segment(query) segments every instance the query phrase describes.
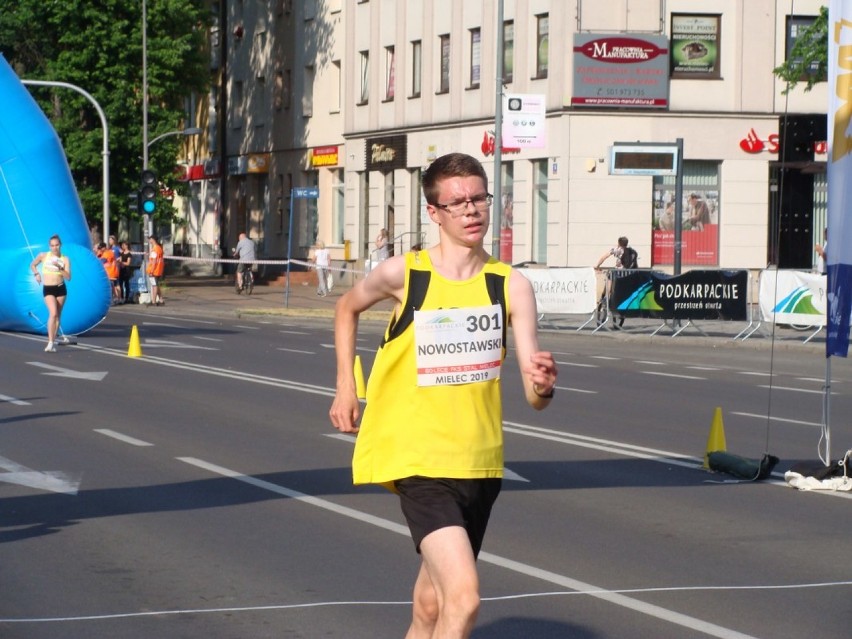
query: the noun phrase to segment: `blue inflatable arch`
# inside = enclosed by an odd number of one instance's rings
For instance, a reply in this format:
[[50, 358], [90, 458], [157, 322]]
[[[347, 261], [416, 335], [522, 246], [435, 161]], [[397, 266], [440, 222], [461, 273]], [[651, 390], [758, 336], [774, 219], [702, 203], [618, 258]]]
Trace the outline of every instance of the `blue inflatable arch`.
[[47, 311], [40, 286], [28, 267], [37, 254], [48, 251], [49, 237], [57, 233], [62, 239], [62, 253], [71, 259], [72, 279], [67, 282], [68, 295], [61, 319], [61, 330], [66, 334], [78, 334], [89, 330], [103, 320], [110, 306], [111, 293], [104, 267], [94, 254], [86, 221], [61, 144], [55, 131], [37, 104], [5, 60], [0, 56], [0, 191], [0, 324], [0, 330], [46, 334]]

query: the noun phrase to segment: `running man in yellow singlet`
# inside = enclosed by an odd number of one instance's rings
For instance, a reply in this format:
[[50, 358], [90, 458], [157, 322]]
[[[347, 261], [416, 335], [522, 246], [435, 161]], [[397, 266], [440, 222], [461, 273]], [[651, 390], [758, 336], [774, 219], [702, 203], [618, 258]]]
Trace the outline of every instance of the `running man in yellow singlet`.
[[[489, 227], [491, 202], [485, 170], [477, 159], [457, 152], [437, 158], [423, 174], [423, 190], [430, 219], [439, 226], [439, 244], [428, 249], [395, 256], [380, 263], [336, 303], [335, 338], [337, 362], [337, 391], [329, 416], [338, 431], [358, 434], [353, 461], [354, 484], [381, 484], [396, 492], [422, 562], [413, 593], [413, 617], [406, 639], [469, 637], [481, 603], [476, 563], [493, 503], [499, 494], [503, 468], [502, 410], [500, 371], [506, 351], [506, 328], [511, 325], [527, 403], [539, 410], [549, 406], [558, 376], [552, 353], [538, 350], [536, 303], [531, 283], [518, 272], [488, 255], [483, 245]], [[375, 360], [367, 389], [367, 404], [359, 426], [361, 411], [353, 372], [358, 319], [362, 312], [386, 298], [397, 302]]]

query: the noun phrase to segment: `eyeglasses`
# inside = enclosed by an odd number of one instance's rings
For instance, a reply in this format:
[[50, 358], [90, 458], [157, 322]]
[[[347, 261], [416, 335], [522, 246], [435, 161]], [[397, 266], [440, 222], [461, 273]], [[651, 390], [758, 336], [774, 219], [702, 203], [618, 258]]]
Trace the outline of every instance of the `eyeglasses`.
[[479, 195], [467, 200], [459, 201], [446, 204], [434, 203], [433, 206], [444, 210], [454, 217], [459, 217], [466, 214], [469, 209], [468, 205], [472, 204], [477, 211], [482, 212], [486, 211], [491, 205], [493, 201], [493, 195], [487, 193]]

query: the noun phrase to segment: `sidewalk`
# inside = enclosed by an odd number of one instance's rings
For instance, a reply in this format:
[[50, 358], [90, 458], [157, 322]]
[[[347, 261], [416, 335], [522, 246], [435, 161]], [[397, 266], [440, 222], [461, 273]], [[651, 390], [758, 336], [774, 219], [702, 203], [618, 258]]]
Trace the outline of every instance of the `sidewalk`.
[[[179, 307], [183, 313], [190, 309], [193, 313], [214, 315], [223, 314], [233, 316], [268, 315], [300, 316], [333, 318], [335, 303], [351, 286], [338, 283], [326, 297], [317, 296], [316, 277], [313, 272], [297, 272], [291, 274], [289, 292], [284, 281], [256, 284], [251, 295], [236, 294], [233, 276], [169, 276], [164, 281], [164, 293], [165, 305], [161, 307], [140, 307], [152, 310], [162, 309], [167, 312]], [[389, 301], [381, 303], [361, 316], [367, 319], [386, 321], [394, 305]]]
[[[290, 278], [289, 295], [284, 281], [257, 284], [252, 295], [236, 295], [233, 276], [169, 276], [164, 281], [165, 306], [138, 306], [151, 314], [176, 314], [213, 317], [289, 316], [333, 319], [335, 303], [352, 285], [338, 283], [326, 297], [316, 295], [316, 275], [312, 272], [293, 272]], [[603, 329], [593, 333], [593, 323], [580, 331], [575, 330], [588, 318], [576, 316], [546, 316], [540, 324], [541, 331], [553, 332], [570, 338], [613, 339], [624, 341], [648, 341], [663, 347], [667, 344], [691, 344], [714, 348], [722, 346], [735, 348], [766, 349], [772, 346], [772, 325], [765, 324], [747, 340], [734, 339], [749, 323], [742, 322], [699, 321], [675, 338], [667, 328], [652, 336], [653, 331], [660, 326], [662, 320], [634, 318], [628, 320], [623, 330]], [[825, 331], [821, 332], [808, 342], [803, 342], [812, 333], [796, 331], [788, 327], [776, 326], [774, 345], [781, 348], [798, 350], [810, 354], [825, 352]], [[384, 301], [361, 315], [362, 320], [387, 322], [393, 307], [393, 302]]]

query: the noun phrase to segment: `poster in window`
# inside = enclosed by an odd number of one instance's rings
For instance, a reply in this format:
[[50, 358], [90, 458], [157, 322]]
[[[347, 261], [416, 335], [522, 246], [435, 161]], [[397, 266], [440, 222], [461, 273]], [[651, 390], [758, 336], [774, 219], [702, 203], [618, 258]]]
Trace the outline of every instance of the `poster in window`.
[[[681, 263], [686, 266], [717, 266], [719, 262], [718, 246], [719, 230], [719, 191], [714, 189], [695, 189], [689, 190], [685, 188], [683, 194], [681, 232]], [[674, 187], [665, 187], [656, 190], [653, 207], [652, 265], [670, 265], [674, 263], [675, 191]]]
[[687, 78], [698, 79], [720, 79], [720, 17], [716, 15], [673, 15], [671, 31], [671, 77], [681, 79]]

